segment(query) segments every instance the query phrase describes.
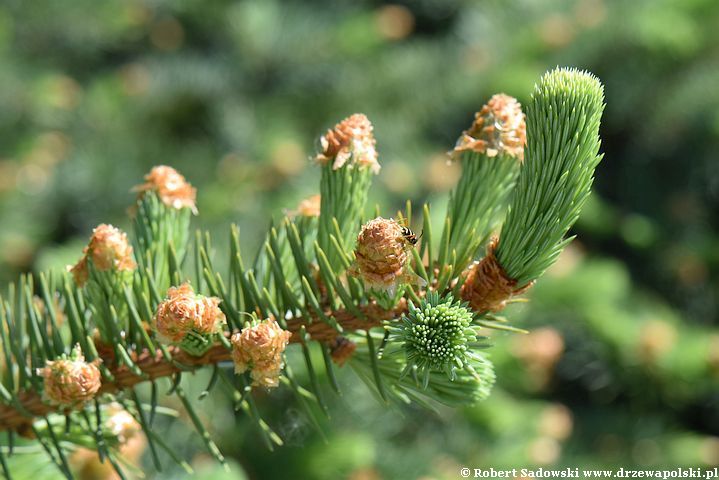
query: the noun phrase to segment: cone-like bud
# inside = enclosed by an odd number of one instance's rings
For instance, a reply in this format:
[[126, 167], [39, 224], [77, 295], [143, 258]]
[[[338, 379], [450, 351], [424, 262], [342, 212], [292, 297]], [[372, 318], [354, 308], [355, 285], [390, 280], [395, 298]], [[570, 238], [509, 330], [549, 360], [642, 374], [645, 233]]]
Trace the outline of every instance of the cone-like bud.
[[89, 243], [83, 251], [83, 257], [70, 270], [77, 285], [82, 286], [87, 282], [89, 275], [88, 261], [91, 260], [95, 269], [99, 271], [133, 271], [136, 267], [132, 254], [133, 250], [125, 233], [111, 225], [102, 224], [94, 229]]
[[275, 320], [270, 318], [245, 328], [231, 337], [233, 359], [236, 373], [243, 373], [249, 369], [255, 386], [274, 387], [279, 386], [279, 377], [283, 364], [283, 354], [291, 336], [291, 332], [282, 329]]
[[356, 343], [342, 336], [337, 336], [330, 345], [330, 352], [332, 361], [333, 361], [340, 366], [344, 365], [349, 359], [355, 351], [357, 347]]
[[293, 216], [306, 217], [319, 217], [320, 213], [321, 198], [320, 194], [316, 194], [302, 200], [298, 205], [296, 210], [292, 214]]
[[366, 288], [393, 293], [399, 285], [407, 283], [419, 285], [423, 285], [424, 281], [410, 270], [409, 263], [411, 258], [410, 251], [413, 246], [407, 231], [395, 220], [378, 217], [364, 224], [358, 236], [355, 254], [355, 261], [348, 271], [349, 274], [362, 280]]
[[494, 157], [503, 153], [522, 160], [526, 141], [526, 128], [525, 117], [522, 111], [520, 103], [514, 98], [505, 94], [496, 94], [475, 115], [475, 120], [471, 127], [460, 136], [453, 150], [450, 154], [453, 159], [458, 157], [463, 151], [472, 151], [485, 154], [489, 157]]
[[196, 202], [196, 189], [191, 184], [186, 181], [185, 177], [171, 167], [162, 165], [153, 167], [151, 171], [144, 177], [146, 182], [133, 188], [138, 193], [140, 197], [150, 191], [155, 192], [162, 202], [169, 207], [177, 209], [190, 208], [193, 213], [197, 213]]
[[171, 287], [168, 291], [166, 299], [158, 306], [154, 321], [157, 332], [170, 343], [177, 344], [189, 353], [196, 355], [202, 355], [212, 344], [212, 336], [221, 330], [223, 324], [226, 320], [224, 313], [219, 309], [220, 299], [196, 294], [187, 282], [178, 287]]
[[112, 403], [108, 409], [108, 417], [105, 423], [106, 429], [117, 439], [120, 444], [125, 444], [143, 430], [141, 426], [133, 416], [118, 403]]
[[517, 282], [509, 277], [495, 256], [498, 240], [495, 236], [491, 241], [488, 247], [487, 254], [483, 259], [470, 265], [464, 273], [465, 279], [461, 289], [461, 296], [463, 300], [468, 302], [472, 309], [478, 313], [497, 312], [505, 308], [507, 301], [513, 296], [523, 293], [532, 286], [533, 282], [517, 289]]
[[79, 346], [76, 346], [69, 358], [65, 356], [53, 361], [47, 361], [44, 368], [38, 369], [38, 373], [44, 380], [44, 388], [43, 393], [45, 400], [52, 404], [65, 407], [69, 407], [93, 399], [101, 387], [101, 374], [96, 362], [88, 363], [83, 356]]
[[333, 169], [337, 170], [349, 162], [349, 166], [366, 167], [376, 174], [381, 168], [378, 162], [372, 123], [364, 114], [357, 113], [343, 120], [325, 134], [320, 140], [322, 152], [318, 153], [315, 159], [319, 164], [324, 165], [331, 162]]

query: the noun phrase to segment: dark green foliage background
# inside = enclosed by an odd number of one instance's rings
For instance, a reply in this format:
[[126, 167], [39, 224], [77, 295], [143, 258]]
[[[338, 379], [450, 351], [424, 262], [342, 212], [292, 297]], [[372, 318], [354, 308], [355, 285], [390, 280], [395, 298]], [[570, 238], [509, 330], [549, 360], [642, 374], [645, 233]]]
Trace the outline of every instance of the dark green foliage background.
[[[341, 118], [361, 110], [374, 122], [382, 169], [371, 195], [388, 217], [408, 199], [431, 201], [439, 213], [456, 176], [442, 156], [490, 95], [502, 90], [525, 103], [540, 74], [558, 64], [589, 69], [604, 81], [607, 106], [601, 131], [605, 157], [597, 172], [595, 191], [574, 231], [580, 238], [531, 292], [531, 303], [511, 307], [514, 324], [531, 329], [551, 325], [565, 340], [558, 362], [542, 373], [537, 360], [521, 361], [526, 352], [516, 335], [494, 335], [498, 385], [491, 399], [473, 408], [432, 414], [412, 409], [401, 412], [380, 407], [347, 371], [344, 397], [333, 401], [326, 445], [281, 390], [263, 400], [263, 408], [289, 439], [288, 448], [267, 453], [249, 422], [234, 419], [219, 394], [202, 405], [224, 451], [238, 462], [229, 478], [297, 478], [458, 478], [459, 467], [586, 466], [707, 466], [719, 463], [719, 297], [719, 162], [719, 4], [714, 0], [443, 1], [421, 0], [390, 8], [381, 2], [318, 1], [32, 1], [7, 0], [0, 5], [0, 281], [7, 282], [23, 271], [59, 268], [76, 260], [91, 228], [102, 221], [130, 227], [124, 211], [133, 198], [129, 190], [154, 163], [176, 166], [199, 190], [199, 225], [214, 230], [222, 252], [230, 220], [240, 223], [246, 247], [256, 247], [270, 220], [318, 189], [319, 170], [309, 163], [319, 135]], [[197, 466], [207, 461], [189, 428], [177, 424], [162, 432]], [[556, 403], [571, 409], [573, 427], [567, 439], [550, 428], [563, 421]], [[195, 390], [203, 389], [207, 379], [198, 374]], [[660, 348], [655, 356], [645, 354], [656, 343]], [[156, 478], [177, 478], [172, 470]]]

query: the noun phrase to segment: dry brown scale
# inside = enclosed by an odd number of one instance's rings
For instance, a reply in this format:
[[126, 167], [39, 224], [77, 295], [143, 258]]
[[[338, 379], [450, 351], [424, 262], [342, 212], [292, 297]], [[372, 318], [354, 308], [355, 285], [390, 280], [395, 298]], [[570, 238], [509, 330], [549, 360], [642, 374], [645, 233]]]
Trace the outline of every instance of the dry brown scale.
[[380, 166], [377, 159], [376, 142], [373, 133], [373, 126], [365, 114], [357, 113], [344, 119], [319, 139], [323, 150], [315, 158], [316, 162], [322, 165], [332, 162], [332, 167], [335, 171], [350, 161], [352, 166], [367, 167], [375, 174], [379, 172]]
[[473, 263], [465, 272], [465, 280], [461, 290], [461, 298], [468, 302], [471, 308], [478, 313], [497, 312], [503, 309], [510, 298], [525, 292], [532, 286], [533, 282], [518, 288], [516, 280], [510, 278], [495, 256], [499, 240], [495, 237], [489, 243], [486, 256], [481, 261]]
[[345, 364], [353, 354], [357, 347], [356, 343], [343, 336], [337, 336], [334, 341], [330, 343], [330, 354], [332, 361], [341, 366]]
[[190, 208], [193, 213], [197, 214], [196, 199], [196, 189], [187, 182], [184, 176], [171, 167], [162, 165], [153, 168], [145, 177], [145, 183], [134, 187], [133, 191], [138, 192], [138, 198], [142, 197], [146, 192], [152, 191], [156, 192], [161, 201], [166, 205], [174, 209]]
[[489, 157], [494, 157], [502, 153], [523, 160], [524, 150], [526, 143], [526, 127], [525, 116], [522, 112], [520, 103], [513, 97], [503, 94], [495, 94], [475, 116], [475, 120], [471, 127], [460, 136], [454, 149], [449, 154], [454, 159], [458, 158], [463, 151], [472, 151], [485, 154]]

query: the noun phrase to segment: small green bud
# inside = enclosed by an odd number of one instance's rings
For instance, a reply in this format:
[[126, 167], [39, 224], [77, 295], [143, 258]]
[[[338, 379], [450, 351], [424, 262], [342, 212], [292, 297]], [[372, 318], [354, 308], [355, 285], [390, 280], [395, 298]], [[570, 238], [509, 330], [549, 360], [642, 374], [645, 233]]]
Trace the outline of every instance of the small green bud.
[[431, 372], [445, 372], [451, 380], [456, 379], [456, 369], [463, 369], [477, 359], [471, 348], [478, 346], [476, 333], [472, 324], [473, 312], [459, 301], [455, 301], [451, 295], [441, 298], [437, 292], [429, 292], [418, 307], [410, 302], [408, 313], [402, 317], [398, 325], [390, 327], [390, 341], [395, 341], [402, 344], [406, 355], [407, 364], [406, 371], [414, 370], [423, 378], [427, 378]]

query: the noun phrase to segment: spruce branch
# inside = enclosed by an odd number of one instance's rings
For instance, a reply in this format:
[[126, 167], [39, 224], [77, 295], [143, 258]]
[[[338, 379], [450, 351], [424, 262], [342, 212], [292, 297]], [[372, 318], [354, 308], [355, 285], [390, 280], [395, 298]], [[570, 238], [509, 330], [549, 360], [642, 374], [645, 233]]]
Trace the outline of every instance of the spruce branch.
[[[232, 361], [232, 352], [225, 345], [214, 345], [201, 356], [191, 355], [178, 346], [168, 347], [169, 361], [160, 351], [143, 349], [133, 354], [133, 360], [143, 374], [138, 375], [124, 365], [118, 364], [112, 345], [100, 344], [95, 347], [101, 355], [104, 365], [111, 365], [112, 381], [104, 379], [97, 394], [114, 393], [130, 388], [140, 383], [170, 377], [180, 372], [191, 371], [204, 366]], [[40, 417], [58, 411], [57, 407], [44, 402], [38, 391], [26, 390], [17, 394], [17, 404], [0, 404], [0, 430], [16, 430], [33, 422], [36, 417]], [[364, 330], [381, 326], [384, 321], [391, 320], [402, 314], [406, 308], [406, 302], [400, 302], [395, 310], [387, 311], [373, 304], [360, 307], [364, 319], [359, 319], [354, 313], [342, 310], [333, 313], [338, 323], [346, 331]], [[337, 331], [324, 323], [302, 318], [294, 318], [287, 323], [287, 330], [292, 333], [289, 343], [303, 343], [300, 331], [304, 328], [308, 337], [314, 341], [331, 344], [340, 336]]]
[[[67, 443], [92, 447], [122, 474], [118, 443], [104, 433], [103, 412], [117, 401], [145, 433], [156, 469], [161, 467], [157, 451], [163, 450], [188, 469], [151, 428], [159, 400], [157, 381], [165, 377], [173, 384], [166, 395], [177, 395], [209, 453], [221, 463], [225, 461], [183, 388], [185, 375], [206, 367], [213, 372], [202, 399], [219, 383], [229, 390], [236, 410], [250, 416], [269, 449], [283, 441], [261, 416], [253, 394], [256, 388], [289, 388], [313, 424], [322, 431], [319, 417], [330, 410], [320, 377], [323, 369], [334, 391], [339, 392], [335, 368], [347, 364], [382, 402], [461, 406], [479, 401], [489, 396], [494, 380], [493, 366], [484, 353], [483, 327], [518, 331], [493, 314], [543, 273], [568, 240], [563, 239], [589, 193], [593, 172], [599, 160], [597, 130], [602, 107], [601, 84], [588, 73], [559, 69], [544, 76], [536, 88], [527, 113], [528, 149], [524, 150], [524, 118], [518, 103], [504, 94], [493, 97], [455, 146], [453, 156], [462, 163], [463, 176], [452, 194], [441, 235], [433, 235], [429, 204], [422, 207], [423, 238], [408, 229], [413, 205], [397, 220], [378, 217], [361, 225], [370, 181], [379, 168], [371, 124], [363, 114], [352, 115], [322, 137], [322, 150], [315, 159], [321, 168], [320, 195], [278, 223], [272, 222], [261, 247], [250, 263], [243, 258], [238, 227], [230, 227], [229, 259], [213, 259], [210, 234], [198, 231], [190, 243], [190, 219], [196, 212], [194, 188], [172, 167], [155, 167], [145, 178], [131, 213], [131, 237], [107, 224], [97, 228], [71, 275], [25, 275], [0, 298], [1, 377], [0, 382], [0, 430], [35, 437], [64, 476], [72, 476], [65, 457]], [[289, 344], [300, 349], [310, 382], [303, 386], [283, 356]], [[509, 196], [510, 206], [500, 239], [488, 242], [487, 256], [468, 267], [501, 219]], [[151, 381], [150, 405], [143, 406], [133, 387]], [[320, 347], [323, 361], [318, 363], [310, 351]]]
[[564, 237], [578, 217], [582, 207], [591, 190], [594, 171], [602, 156], [598, 154], [600, 142], [598, 134], [600, 118], [604, 107], [603, 87], [597, 78], [588, 73], [572, 69], [559, 68], [544, 75], [536, 87], [527, 111], [527, 147], [500, 238], [490, 243], [485, 258], [471, 266], [465, 274], [461, 295], [477, 311], [481, 313], [501, 311], [512, 296], [523, 293], [555, 261], [562, 250], [572, 239]]
[[482, 245], [486, 244], [492, 231], [497, 227], [509, 196], [514, 186], [520, 164], [523, 158], [526, 139], [525, 117], [517, 100], [505, 94], [497, 94], [478, 112], [471, 127], [460, 136], [450, 155], [453, 160], [461, 163], [462, 173], [457, 186], [450, 194], [446, 226], [449, 230], [447, 252], [456, 252], [455, 271], [461, 271], [474, 259]]
[[603, 156], [598, 154], [600, 143], [598, 132], [604, 105], [603, 87], [595, 75], [575, 69], [558, 68], [544, 75], [535, 89], [527, 112], [528, 138], [524, 164], [520, 172], [496, 254], [508, 277], [516, 281], [518, 287], [524, 287], [544, 273], [571, 239], [563, 238], [576, 221], [583, 205], [590, 193], [595, 169]]

